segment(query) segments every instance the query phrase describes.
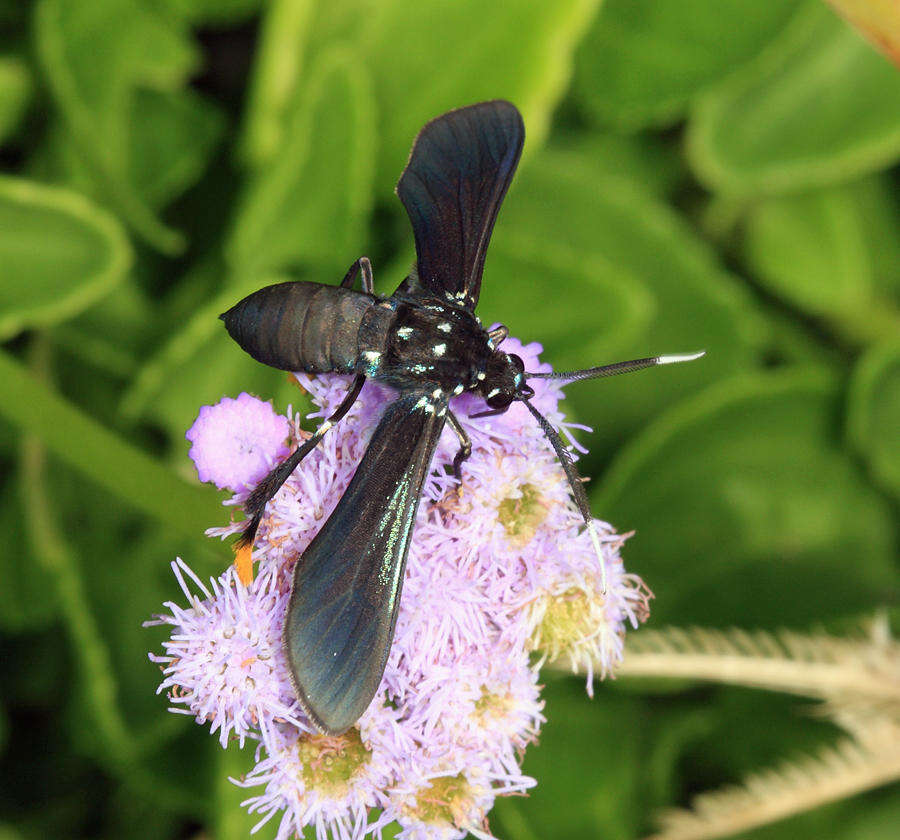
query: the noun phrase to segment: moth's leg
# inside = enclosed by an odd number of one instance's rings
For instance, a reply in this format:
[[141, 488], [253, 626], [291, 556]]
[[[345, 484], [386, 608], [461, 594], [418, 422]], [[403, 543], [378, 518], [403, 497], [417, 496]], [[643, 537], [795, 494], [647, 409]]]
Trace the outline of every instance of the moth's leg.
[[468, 415], [469, 419], [475, 419], [500, 415], [505, 413], [508, 409], [508, 406], [501, 408], [484, 410], [480, 412]]
[[349, 410], [358, 397], [365, 381], [365, 375], [357, 374], [346, 396], [331, 416], [320, 424], [314, 433], [288, 457], [274, 468], [259, 483], [250, 494], [244, 504], [244, 508], [248, 521], [238, 540], [238, 546], [252, 545], [263, 516], [266, 504], [277, 492], [289, 477], [300, 462], [314, 449], [324, 436]]
[[464, 461], [468, 459], [471, 454], [472, 448], [471, 441], [460, 422], [448, 408], [447, 415], [447, 421], [457, 436], [460, 442], [460, 448], [453, 460], [452, 470], [457, 480], [461, 481], [461, 467]]
[[355, 261], [351, 266], [339, 286], [347, 289], [352, 287], [357, 275], [361, 272], [361, 282], [363, 291], [369, 294], [373, 294], [374, 290], [374, 284], [372, 267], [368, 257], [364, 256]]
[[364, 256], [359, 258], [358, 262], [361, 270], [361, 283], [363, 291], [368, 294], [374, 294], [374, 284], [373, 271], [368, 257]]

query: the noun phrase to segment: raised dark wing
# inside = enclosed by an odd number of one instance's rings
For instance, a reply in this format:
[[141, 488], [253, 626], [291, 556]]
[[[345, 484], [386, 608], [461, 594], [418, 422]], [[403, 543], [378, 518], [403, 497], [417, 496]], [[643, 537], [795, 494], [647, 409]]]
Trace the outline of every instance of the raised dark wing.
[[284, 644], [298, 698], [315, 724], [328, 733], [341, 733], [354, 724], [366, 709], [379, 687], [393, 636], [407, 554], [422, 486], [445, 420], [446, 401], [419, 394], [404, 396], [387, 407], [355, 474], [336, 508], [298, 561], [284, 627]]
[[498, 211], [515, 171], [524, 141], [524, 125], [516, 106], [502, 99], [473, 105], [449, 112], [427, 123], [414, 142], [409, 161], [397, 185], [397, 192], [409, 216], [414, 231], [419, 279], [422, 286], [443, 300], [448, 293], [458, 303], [473, 310], [478, 299], [486, 250]]

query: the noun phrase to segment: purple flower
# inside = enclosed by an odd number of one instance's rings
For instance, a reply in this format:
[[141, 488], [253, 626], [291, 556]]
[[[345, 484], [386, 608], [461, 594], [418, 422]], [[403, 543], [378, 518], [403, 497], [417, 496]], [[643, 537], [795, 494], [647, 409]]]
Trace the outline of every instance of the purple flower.
[[[448, 429], [438, 447], [433, 471], [426, 481], [410, 551], [394, 640], [379, 692], [357, 725], [339, 737], [316, 734], [294, 700], [279, 641], [293, 565], [336, 505], [355, 470], [382, 409], [393, 396], [388, 390], [368, 382], [348, 415], [303, 462], [268, 505], [255, 545], [259, 576], [245, 588], [231, 569], [205, 588], [179, 560], [174, 567], [188, 606], [166, 605], [169, 612], [155, 621], [174, 627], [163, 656], [151, 657], [165, 667], [163, 685], [175, 708], [209, 724], [224, 745], [230, 737], [256, 740], [256, 766], [238, 783], [253, 794], [243, 804], [283, 840], [314, 826], [317, 838], [360, 838], [396, 821], [400, 837], [415, 840], [490, 836], [487, 818], [496, 796], [522, 793], [537, 782], [521, 772], [522, 754], [538, 735], [543, 719], [538, 677], [543, 660], [561, 660], [587, 675], [589, 692], [594, 674], [611, 675], [622, 658], [625, 629], [646, 620], [650, 594], [638, 577], [625, 573], [619, 552], [625, 539], [604, 522], [595, 521], [596, 548], [574, 504], [560, 466], [542, 432], [522, 405], [496, 417], [468, 419], [484, 405], [470, 394], [454, 398], [453, 407], [473, 441], [473, 454], [463, 467], [462, 485], [444, 469], [458, 450], [457, 437]], [[259, 430], [237, 421], [233, 410], [203, 409], [194, 438], [230, 440], [232, 449], [266, 453], [260, 463], [270, 464], [286, 435], [295, 445], [307, 436], [296, 418], [280, 418], [277, 428], [268, 405], [248, 398], [262, 417]], [[312, 418], [330, 415], [346, 391], [348, 378], [296, 375], [318, 407]], [[202, 476], [237, 490], [230, 503], [239, 505], [251, 480], [239, 456], [214, 470], [191, 450]], [[536, 406], [559, 428], [572, 430], [559, 410], [560, 386], [553, 380], [534, 380]], [[539, 361], [540, 346], [507, 339], [503, 349], [521, 356], [530, 372], [550, 370]], [[214, 537], [236, 533], [240, 522], [209, 530]]]
[[192, 444], [189, 454], [195, 465], [201, 481], [214, 483], [218, 488], [239, 491], [249, 488], [266, 475], [273, 465], [290, 452], [285, 445], [290, 426], [286, 418], [275, 414], [271, 404], [260, 400], [246, 393], [241, 393], [237, 399], [224, 398], [214, 406], [204, 406], [195, 422], [185, 435]]
[[[145, 625], [167, 624], [175, 628], [169, 641], [164, 643], [165, 656], [150, 655], [150, 660], [161, 665], [164, 677], [158, 691], [168, 690], [174, 711], [194, 715], [198, 723], [210, 723], [212, 733], [218, 731], [220, 742], [224, 748], [234, 735], [242, 747], [246, 737], [257, 738], [259, 726], [282, 720], [303, 728], [298, 705], [293, 694], [280, 641], [280, 627], [286, 607], [286, 594], [279, 590], [273, 569], [265, 569], [248, 588], [240, 583], [232, 566], [207, 589], [179, 557], [171, 566], [189, 606], [185, 609], [171, 602], [164, 604], [170, 611]], [[194, 584], [197, 593], [192, 592], [188, 581]]]

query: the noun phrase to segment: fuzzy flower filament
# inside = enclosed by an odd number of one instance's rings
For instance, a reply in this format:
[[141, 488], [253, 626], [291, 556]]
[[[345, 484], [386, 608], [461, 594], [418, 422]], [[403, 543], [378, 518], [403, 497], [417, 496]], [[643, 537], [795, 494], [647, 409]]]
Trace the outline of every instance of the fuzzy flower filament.
[[[604, 522], [593, 521], [603, 568], [550, 445], [525, 407], [515, 404], [503, 415], [470, 420], [467, 416], [484, 408], [479, 399], [463, 393], [450, 404], [474, 443], [460, 485], [448, 470], [459, 445], [453, 430], [445, 429], [426, 482], [411, 544], [393, 643], [379, 692], [356, 726], [338, 737], [317, 734], [295, 700], [280, 643], [293, 566], [342, 496], [384, 406], [394, 397], [389, 390], [368, 382], [351, 411], [301, 464], [269, 504], [253, 549], [259, 572], [249, 583], [230, 569], [205, 587], [180, 560], [173, 566], [188, 605], [166, 604], [167, 611], [152, 622], [172, 626], [163, 654], [150, 657], [161, 666], [173, 710], [190, 714], [217, 733], [221, 742], [255, 740], [255, 765], [238, 783], [251, 793], [244, 805], [281, 840], [289, 840], [311, 826], [319, 839], [358, 839], [396, 821], [401, 838], [432, 840], [489, 835], [487, 816], [497, 796], [524, 793], [537, 782], [520, 771], [523, 752], [536, 740], [544, 719], [538, 679], [541, 662], [561, 659], [587, 675], [590, 692], [595, 667], [604, 678], [621, 662], [625, 630], [646, 620], [650, 593], [637, 576], [625, 573], [619, 552], [625, 539]], [[278, 417], [267, 404], [245, 395], [204, 409], [188, 435], [200, 477], [236, 491], [229, 503], [240, 504], [268, 466], [305, 438], [297, 417]], [[345, 395], [347, 378], [296, 376], [318, 407], [312, 418], [326, 417]], [[558, 406], [562, 391], [553, 380], [534, 380], [534, 404], [555, 426], [570, 433]], [[522, 356], [527, 371], [549, 370], [539, 362], [540, 346], [507, 339], [503, 350]], [[236, 533], [242, 525], [236, 522], [207, 532], [221, 538]], [[247, 418], [260, 418], [258, 441]]]

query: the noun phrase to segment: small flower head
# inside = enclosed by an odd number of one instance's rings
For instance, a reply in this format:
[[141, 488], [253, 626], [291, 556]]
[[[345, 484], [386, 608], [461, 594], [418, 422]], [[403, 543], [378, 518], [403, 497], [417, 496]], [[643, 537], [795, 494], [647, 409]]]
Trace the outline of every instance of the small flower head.
[[544, 570], [543, 583], [535, 598], [527, 606], [531, 631], [530, 646], [551, 662], [566, 662], [574, 672], [586, 673], [588, 694], [592, 696], [595, 670], [602, 679], [614, 673], [624, 654], [624, 640], [626, 627], [636, 627], [647, 619], [652, 594], [640, 578], [624, 572], [618, 550], [624, 538], [612, 532], [607, 524], [595, 521], [604, 555], [607, 589], [604, 594], [602, 586], [603, 576], [596, 564], [596, 558], [589, 540], [585, 535], [572, 538], [572, 554], [558, 559], [556, 569]]
[[174, 710], [192, 714], [199, 723], [209, 723], [212, 733], [218, 732], [223, 748], [235, 736], [242, 746], [248, 736], [256, 739], [260, 726], [268, 722], [283, 720], [309, 731], [293, 695], [280, 642], [280, 630], [286, 599], [270, 569], [256, 579], [249, 588], [240, 583], [232, 567], [207, 588], [179, 558], [172, 566], [188, 605], [183, 607], [171, 602], [165, 605], [169, 611], [147, 624], [165, 624], [174, 627], [170, 640], [164, 643], [165, 656], [150, 655], [151, 660], [161, 665], [164, 677], [158, 691], [167, 691]]
[[456, 773], [438, 776], [417, 791], [397, 816], [402, 829], [397, 836], [406, 840], [458, 840], [470, 833], [480, 834], [479, 827], [487, 827], [486, 816], [493, 804], [495, 797], [490, 786], [478, 778], [477, 774], [461, 771]]
[[204, 406], [195, 422], [185, 435], [192, 445], [189, 454], [195, 465], [201, 481], [214, 483], [218, 488], [237, 492], [253, 486], [282, 458], [288, 453], [285, 443], [289, 433], [289, 422], [284, 416], [276, 415], [270, 403], [262, 401], [246, 393], [242, 393], [235, 399], [226, 397], [213, 406]]
[[[268, 505], [253, 548], [260, 574], [245, 586], [231, 569], [206, 588], [180, 564], [175, 568], [189, 605], [167, 604], [168, 612], [157, 620], [174, 628], [164, 656], [153, 658], [165, 667], [163, 685], [175, 707], [210, 725], [224, 745], [230, 738], [257, 740], [256, 765], [239, 783], [253, 793], [243, 804], [283, 840], [313, 829], [318, 840], [359, 840], [395, 821], [404, 840], [455, 840], [468, 834], [489, 839], [488, 815], [497, 796], [521, 794], [537, 782], [520, 771], [523, 753], [537, 738], [544, 719], [538, 672], [542, 661], [562, 659], [591, 677], [611, 674], [622, 657], [625, 629], [646, 619], [649, 593], [637, 577], [625, 573], [619, 552], [624, 539], [603, 522], [595, 522], [596, 541], [587, 533], [553, 450], [524, 406], [514, 405], [503, 415], [474, 419], [468, 416], [485, 408], [480, 398], [462, 393], [450, 405], [473, 442], [473, 452], [462, 468], [462, 484], [447, 470], [460, 444], [450, 428], [444, 431], [425, 485], [411, 543], [393, 641], [379, 691], [357, 725], [338, 737], [315, 733], [294, 700], [280, 639], [294, 565], [339, 502], [361, 458], [383, 408], [396, 395], [368, 382], [350, 412], [300, 465]], [[283, 451], [285, 436], [293, 447], [306, 437], [297, 418], [275, 418], [269, 405], [245, 396], [205, 410], [189, 434], [200, 476], [235, 490], [234, 505]], [[318, 406], [314, 419], [330, 415], [346, 394], [348, 378], [296, 375]], [[535, 379], [533, 404], [565, 434], [572, 431], [559, 409], [560, 389], [556, 381]], [[502, 348], [523, 358], [527, 372], [549, 371], [539, 360], [540, 346], [508, 339]], [[244, 425], [230, 404], [250, 401]], [[259, 456], [258, 469], [245, 466], [241, 452]], [[211, 535], [234, 534], [240, 523], [210, 530]], [[232, 452], [218, 461], [211, 453]]]
[[369, 824], [369, 810], [384, 804], [383, 790], [391, 783], [392, 768], [390, 755], [381, 745], [370, 743], [355, 726], [341, 735], [334, 736], [308, 732], [287, 724], [276, 724], [267, 735], [266, 754], [239, 784], [243, 787], [264, 789], [244, 802], [248, 811], [263, 816], [256, 827], [277, 819], [275, 837], [279, 840], [302, 836], [305, 826], [314, 826], [318, 838], [362, 837], [361, 832]]

